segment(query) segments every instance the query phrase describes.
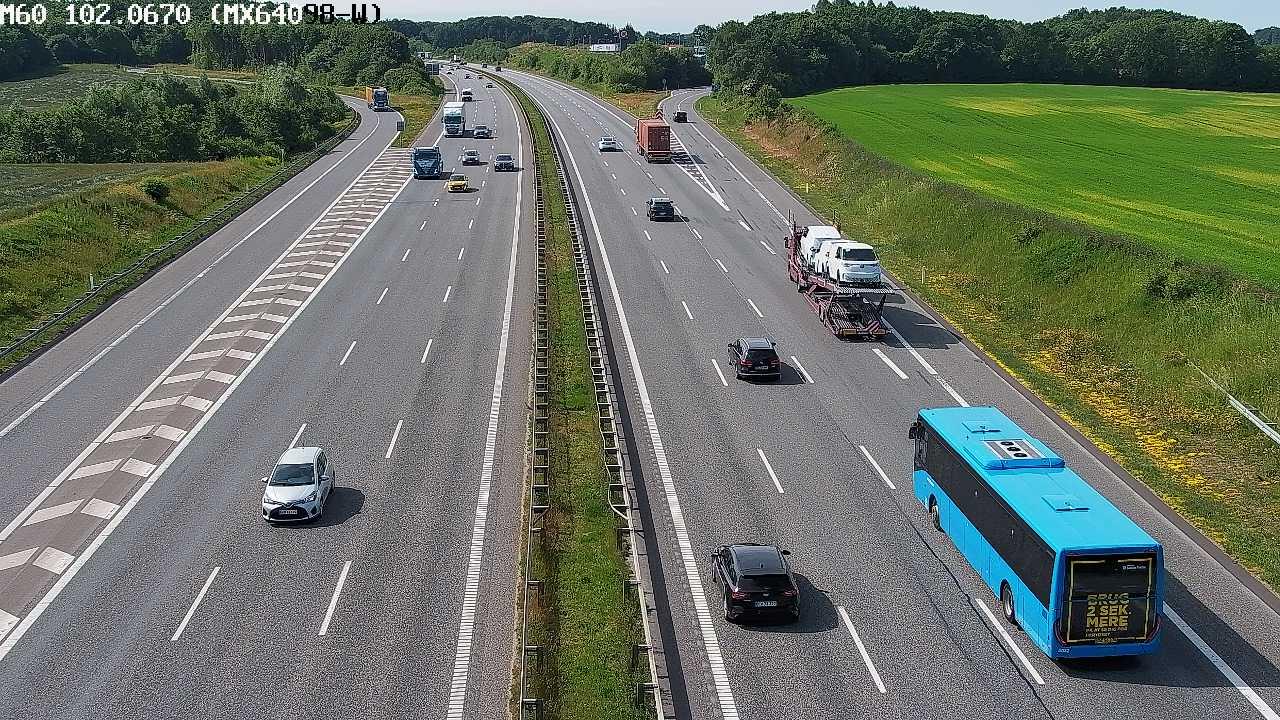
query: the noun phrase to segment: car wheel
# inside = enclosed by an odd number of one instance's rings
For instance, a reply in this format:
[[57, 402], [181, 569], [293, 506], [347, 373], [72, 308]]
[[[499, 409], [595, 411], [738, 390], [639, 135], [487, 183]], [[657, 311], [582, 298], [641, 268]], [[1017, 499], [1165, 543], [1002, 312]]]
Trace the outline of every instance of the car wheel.
[[1002, 582], [1000, 592], [1000, 602], [1002, 611], [1007, 621], [1016, 628], [1020, 627], [1017, 618], [1014, 598], [1010, 587], [1007, 582]]
[[935, 529], [939, 532], [944, 532], [941, 521], [939, 508], [936, 499], [931, 497], [929, 505], [929, 512], [932, 523]]

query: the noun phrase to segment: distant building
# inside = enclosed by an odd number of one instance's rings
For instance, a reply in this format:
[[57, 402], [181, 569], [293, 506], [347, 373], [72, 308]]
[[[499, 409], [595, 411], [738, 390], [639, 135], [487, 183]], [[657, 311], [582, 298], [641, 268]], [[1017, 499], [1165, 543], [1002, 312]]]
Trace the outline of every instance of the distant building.
[[621, 45], [618, 43], [613, 43], [609, 44], [594, 44], [590, 45], [589, 50], [592, 52], [609, 53], [617, 53], [621, 51]]

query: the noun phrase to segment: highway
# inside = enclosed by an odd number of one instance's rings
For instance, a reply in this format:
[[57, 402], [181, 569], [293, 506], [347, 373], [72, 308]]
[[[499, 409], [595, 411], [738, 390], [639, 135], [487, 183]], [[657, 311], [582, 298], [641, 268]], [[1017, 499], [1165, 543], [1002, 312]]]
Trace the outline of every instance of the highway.
[[[632, 119], [577, 90], [541, 77], [503, 70], [547, 111], [567, 150], [568, 172], [578, 190], [629, 408], [630, 434], [639, 443], [641, 507], [656, 532], [650, 543], [668, 590], [670, 621], [665, 633], [679, 715], [694, 718], [1117, 718], [1276, 719], [1280, 696], [1280, 617], [1219, 562], [1134, 491], [909, 296], [896, 292], [885, 311], [894, 331], [883, 345], [839, 342], [820, 324], [786, 276], [782, 240], [789, 212], [803, 225], [819, 222], [806, 207], [699, 117], [693, 107], [699, 91], [678, 91], [663, 107], [688, 111], [690, 123], [675, 125], [677, 163], [647, 165], [635, 154]], [[911, 492], [911, 445], [906, 430], [921, 406], [994, 404], [1061, 454], [1066, 462], [1165, 545], [1168, 616], [1162, 650], [1152, 657], [1081, 665], [1052, 662], [999, 616], [998, 603], [945, 537], [935, 532]], [[764, 541], [790, 549], [805, 593], [804, 618], [795, 626], [743, 626], [724, 623], [709, 556], [721, 542]], [[772, 336], [787, 367], [777, 385], [736, 382], [725, 364], [725, 345], [739, 336]], [[643, 216], [647, 197], [670, 196], [688, 222], [652, 223]], [[602, 134], [616, 136], [627, 152], [599, 154], [594, 143]]]
[[[492, 173], [489, 164], [465, 169], [475, 187], [467, 194], [445, 194], [441, 180], [411, 180], [407, 150], [391, 148], [398, 113], [374, 113], [352, 100], [362, 119], [358, 130], [335, 150], [0, 385], [0, 506], [6, 516], [0, 536], [0, 718], [267, 717], [489, 718], [509, 702], [516, 551], [524, 472], [534, 257], [532, 173]], [[270, 527], [260, 518], [261, 478], [289, 445], [323, 445], [336, 466], [337, 489], [322, 521], [294, 527]], [[447, 169], [466, 147], [513, 154], [522, 166], [531, 165], [531, 148], [506, 94], [464, 81], [477, 91], [467, 119], [495, 128], [495, 140], [439, 139]], [[442, 131], [433, 120], [422, 139], [431, 144]]]

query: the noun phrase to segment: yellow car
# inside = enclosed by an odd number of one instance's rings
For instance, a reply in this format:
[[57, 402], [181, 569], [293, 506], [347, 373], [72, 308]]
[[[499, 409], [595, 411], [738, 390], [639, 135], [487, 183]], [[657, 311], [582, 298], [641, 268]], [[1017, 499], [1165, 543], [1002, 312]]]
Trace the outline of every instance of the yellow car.
[[446, 182], [446, 190], [451, 193], [456, 192], [469, 192], [469, 187], [467, 177], [461, 174], [451, 174]]

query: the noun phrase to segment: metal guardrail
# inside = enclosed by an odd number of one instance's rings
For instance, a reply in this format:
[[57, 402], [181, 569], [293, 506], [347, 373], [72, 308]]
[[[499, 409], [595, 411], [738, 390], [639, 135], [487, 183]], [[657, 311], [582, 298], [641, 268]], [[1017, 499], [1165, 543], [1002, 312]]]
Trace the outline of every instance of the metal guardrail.
[[[59, 311], [50, 316], [8, 345], [0, 348], [0, 366], [19, 351], [55, 329], [81, 319], [80, 313], [96, 300], [109, 299], [129, 287], [124, 281], [136, 275], [140, 280], [210, 236], [227, 223], [349, 137], [358, 124], [358, 113], [353, 110], [347, 125], [335, 135], [274, 173], [260, 184], [246, 191], [214, 212], [202, 218], [192, 227], [142, 256], [126, 267], [107, 277]], [[52, 344], [62, 337], [58, 336], [48, 340], [46, 344]]]
[[1232, 408], [1274, 442], [1280, 446], [1280, 425], [1266, 417], [1262, 412], [1240, 401], [1202, 370], [1191, 362], [1187, 363], [1194, 369], [1217, 391], [1223, 394]]

